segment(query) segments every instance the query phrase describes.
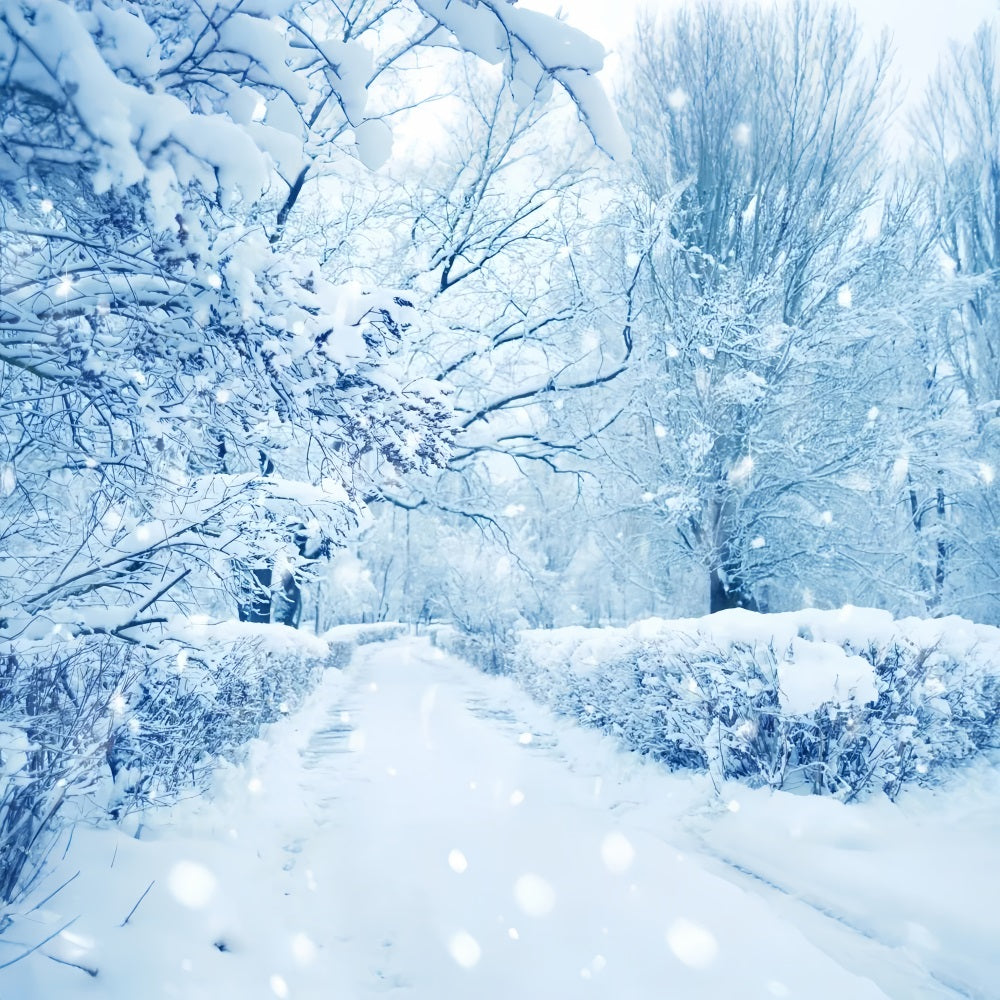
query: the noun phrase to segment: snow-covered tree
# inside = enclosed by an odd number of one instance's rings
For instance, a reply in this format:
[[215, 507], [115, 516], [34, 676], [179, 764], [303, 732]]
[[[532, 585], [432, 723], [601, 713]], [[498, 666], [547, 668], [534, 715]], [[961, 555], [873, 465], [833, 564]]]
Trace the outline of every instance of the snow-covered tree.
[[[0, 145], [3, 224], [0, 353], [4, 391], [6, 545], [12, 632], [45, 611], [45, 621], [132, 635], [195, 568], [225, 580], [230, 565], [246, 567], [241, 583], [265, 582], [276, 559], [289, 570], [350, 527], [372, 486], [358, 477], [377, 464], [399, 471], [442, 463], [447, 443], [445, 407], [436, 385], [403, 375], [392, 359], [407, 331], [420, 323], [411, 300], [398, 291], [334, 285], [311, 255], [282, 245], [282, 230], [311, 171], [321, 173], [332, 159], [331, 142], [350, 132], [364, 161], [375, 163], [386, 151], [382, 122], [365, 117], [366, 88], [376, 65], [386, 67], [412, 47], [452, 38], [490, 59], [507, 58], [510, 82], [526, 100], [550, 77], [560, 80], [600, 139], [619, 141], [588, 72], [600, 64], [599, 46], [560, 25], [505, 5], [359, 3], [344, 14], [334, 5], [311, 3], [118, 4], [10, 1], [1, 10], [0, 58], [5, 63], [4, 132]], [[372, 56], [390, 15], [409, 30], [404, 44]], [[98, 623], [81, 606], [118, 607]]]
[[1000, 587], [996, 566], [1000, 543], [1000, 518], [995, 481], [1000, 462], [1000, 367], [996, 332], [1000, 316], [1000, 73], [998, 27], [995, 22], [983, 24], [968, 45], [953, 44], [928, 86], [924, 104], [914, 119], [922, 191], [943, 265], [965, 292], [961, 302], [929, 334], [931, 376], [949, 394], [950, 410], [962, 431], [952, 448], [962, 456], [958, 469], [941, 460], [936, 479], [926, 485], [917, 501], [933, 530], [942, 586], [946, 567], [956, 575], [950, 598], [959, 610], [996, 620]]
[[623, 450], [636, 441], [631, 468], [639, 473], [634, 508], [646, 506], [654, 520], [675, 533], [680, 558], [706, 572], [710, 609], [799, 600], [835, 552], [834, 522], [863, 505], [879, 423], [868, 417], [891, 382], [882, 312], [887, 290], [873, 286], [897, 220], [878, 221], [882, 192], [878, 151], [889, 109], [884, 45], [867, 52], [853, 14], [804, 0], [781, 8], [699, 6], [643, 23], [635, 38], [626, 84], [638, 166], [626, 210], [634, 218], [631, 257], [645, 261], [642, 368], [636, 371], [635, 405], [620, 426]]

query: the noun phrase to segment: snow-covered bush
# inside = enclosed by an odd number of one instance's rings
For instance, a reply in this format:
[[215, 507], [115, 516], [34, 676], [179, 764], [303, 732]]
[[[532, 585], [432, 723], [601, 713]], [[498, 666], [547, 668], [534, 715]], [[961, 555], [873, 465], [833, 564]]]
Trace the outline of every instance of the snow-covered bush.
[[29, 886], [43, 865], [54, 836], [68, 820], [118, 818], [137, 809], [177, 799], [178, 795], [204, 785], [220, 756], [232, 756], [265, 725], [298, 706], [326, 666], [344, 666], [353, 647], [347, 642], [332, 644], [284, 626], [235, 623], [197, 626], [185, 621], [155, 648], [110, 643], [102, 636], [42, 643], [22, 651], [5, 651], [0, 662], [0, 900], [10, 901]]
[[131, 810], [174, 798], [179, 791], [203, 785], [219, 756], [228, 756], [259, 733], [260, 727], [295, 709], [317, 682], [323, 667], [344, 665], [351, 654], [347, 644], [333, 645], [285, 626], [226, 622], [215, 625], [201, 625], [189, 630], [190, 641], [167, 640], [143, 665], [142, 671], [127, 692], [120, 692], [114, 710], [115, 721], [108, 750], [108, 762], [115, 788], [107, 807], [116, 818]]
[[373, 643], [391, 641], [408, 633], [409, 625], [399, 622], [374, 622], [368, 623], [347, 624], [333, 627], [323, 634], [322, 638], [333, 648], [342, 646], [351, 651], [353, 647]]
[[[836, 612], [809, 611], [769, 616], [738, 610], [703, 618], [674, 621], [651, 620], [623, 629], [571, 629], [522, 631], [504, 657], [503, 667], [534, 696], [562, 714], [617, 734], [626, 746], [676, 769], [707, 770], [715, 780], [740, 779], [752, 785], [831, 794], [848, 801], [879, 788], [893, 798], [906, 783], [935, 781], [950, 768], [997, 744], [1000, 709], [1000, 630], [955, 618], [894, 621], [887, 612], [847, 609]], [[468, 655], [465, 642], [453, 632], [437, 639], [457, 653]]]
[[30, 886], [42, 866], [52, 842], [57, 814], [80, 801], [91, 800], [108, 773], [108, 754], [115, 728], [114, 707], [136, 677], [138, 665], [133, 649], [92, 639], [67, 647], [64, 643], [39, 647], [27, 652], [4, 651], [0, 656], [0, 901], [12, 901]]

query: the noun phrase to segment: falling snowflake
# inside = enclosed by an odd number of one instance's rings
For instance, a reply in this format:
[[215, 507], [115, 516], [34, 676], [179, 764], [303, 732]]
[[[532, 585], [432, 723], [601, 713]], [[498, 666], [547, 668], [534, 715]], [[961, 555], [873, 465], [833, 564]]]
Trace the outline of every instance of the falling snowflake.
[[169, 875], [168, 884], [170, 892], [178, 902], [191, 909], [201, 909], [208, 905], [215, 893], [217, 883], [212, 873], [203, 865], [189, 861], [181, 861], [174, 865]]
[[732, 137], [735, 144], [739, 146], [745, 146], [749, 145], [752, 135], [752, 131], [750, 125], [744, 121], [735, 126], [732, 133]]
[[455, 962], [464, 968], [472, 968], [479, 962], [482, 953], [480, 945], [472, 935], [463, 930], [454, 934], [448, 942], [448, 950]]
[[292, 937], [291, 944], [291, 951], [298, 962], [302, 964], [308, 964], [315, 960], [317, 952], [317, 947], [308, 935], [303, 932], [299, 932]]
[[683, 109], [689, 101], [689, 96], [683, 88], [677, 87], [670, 91], [666, 98], [668, 107], [675, 112]]
[[673, 922], [666, 932], [667, 944], [678, 960], [689, 967], [701, 969], [706, 968], [715, 960], [718, 952], [718, 944], [711, 932], [695, 922], [682, 918]]
[[514, 887], [514, 897], [521, 910], [527, 915], [533, 917], [541, 917], [546, 915], [555, 907], [556, 895], [554, 888], [545, 880], [538, 875], [529, 873], [521, 876], [516, 881]]

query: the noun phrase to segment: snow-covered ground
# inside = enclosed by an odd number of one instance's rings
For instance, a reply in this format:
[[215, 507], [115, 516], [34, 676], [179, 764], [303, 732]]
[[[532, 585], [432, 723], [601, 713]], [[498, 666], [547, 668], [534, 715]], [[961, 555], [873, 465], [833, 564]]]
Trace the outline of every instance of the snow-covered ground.
[[0, 964], [55, 933], [45, 945], [0, 973], [2, 1000], [62, 1000], [66, 998], [361, 998], [389, 993], [435, 1000], [458, 998], [858, 998], [1000, 997], [1000, 893], [996, 841], [1000, 820], [1000, 773], [984, 764], [960, 774], [948, 792], [910, 791], [895, 805], [879, 799], [855, 805], [725, 785], [719, 798], [706, 776], [671, 775], [620, 750], [607, 738], [553, 717], [507, 679], [487, 677], [417, 638], [360, 647], [345, 672], [331, 670], [304, 710], [270, 727], [245, 764], [220, 773], [214, 795], [150, 818], [136, 838], [114, 830], [77, 830], [42, 897], [79, 871], [62, 891], [17, 922], [0, 941]]

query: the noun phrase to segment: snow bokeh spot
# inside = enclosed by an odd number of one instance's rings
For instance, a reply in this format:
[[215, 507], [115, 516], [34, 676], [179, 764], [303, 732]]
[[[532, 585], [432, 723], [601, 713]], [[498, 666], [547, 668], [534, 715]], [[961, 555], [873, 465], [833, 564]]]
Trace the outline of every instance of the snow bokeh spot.
[[542, 917], [551, 912], [555, 905], [556, 899], [556, 894], [554, 889], [546, 880], [535, 874], [528, 873], [518, 878], [514, 886], [514, 897], [521, 910], [527, 915], [533, 917]]
[[448, 856], [448, 863], [450, 868], [456, 873], [461, 874], [467, 870], [468, 866], [468, 862], [466, 857], [459, 849], [452, 849]]
[[632, 864], [635, 856], [635, 850], [632, 844], [621, 832], [615, 831], [607, 835], [602, 842], [600, 850], [603, 863], [608, 870], [615, 874], [625, 873]]
[[525, 798], [524, 792], [519, 789], [515, 789], [511, 794], [509, 798], [510, 805], [515, 807], [520, 805], [524, 802]]
[[691, 968], [704, 969], [713, 963], [718, 953], [718, 945], [714, 936], [704, 927], [690, 920], [680, 918], [672, 923], [666, 933], [667, 944], [677, 959]]
[[472, 935], [464, 931], [460, 931], [453, 935], [448, 943], [448, 951], [455, 962], [464, 968], [472, 968], [479, 962], [482, 953], [480, 945]]
[[67, 958], [80, 959], [95, 946], [95, 941], [89, 936], [67, 930], [63, 930], [58, 936], [63, 945], [62, 950]]
[[203, 865], [189, 861], [180, 861], [171, 868], [168, 880], [169, 890], [176, 900], [186, 907], [193, 909], [202, 909], [207, 906], [215, 894], [217, 884], [214, 875]]
[[258, 795], [264, 790], [263, 782], [257, 777], [253, 777], [247, 784], [247, 789], [251, 794]]
[[746, 481], [752, 474], [754, 467], [754, 462], [752, 456], [746, 455], [741, 458], [732, 468], [729, 473], [727, 478], [732, 483], [738, 483]]
[[791, 995], [789, 988], [782, 982], [776, 980], [772, 980], [767, 983], [767, 990], [771, 996], [782, 998], [787, 997]]
[[287, 983], [282, 976], [275, 974], [270, 977], [269, 983], [272, 993], [281, 1000], [285, 1000], [289, 995], [289, 991]]
[[674, 111], [680, 111], [689, 103], [689, 96], [685, 90], [680, 87], [676, 87], [668, 93], [666, 100], [669, 108]]
[[299, 932], [294, 935], [291, 942], [291, 950], [294, 957], [299, 963], [304, 965], [312, 963], [315, 959], [317, 954], [317, 949], [316, 945], [308, 935], [303, 932]]
[[522, 745], [530, 745], [533, 741], [533, 736], [530, 732], [526, 732], [519, 735], [518, 742]]

